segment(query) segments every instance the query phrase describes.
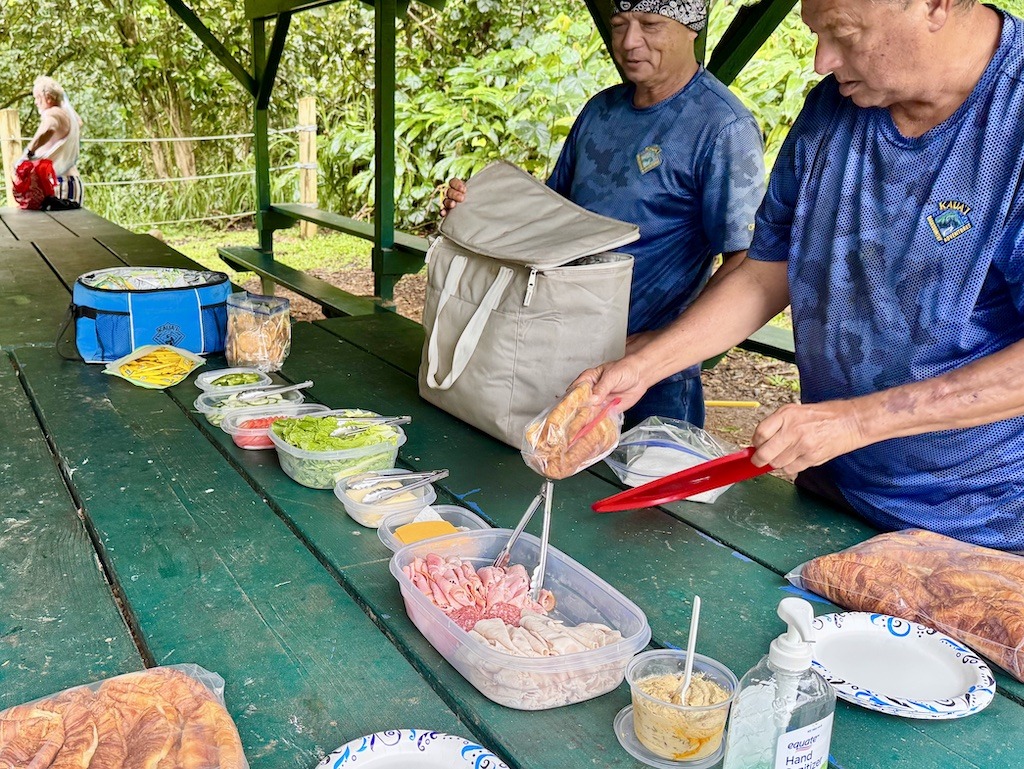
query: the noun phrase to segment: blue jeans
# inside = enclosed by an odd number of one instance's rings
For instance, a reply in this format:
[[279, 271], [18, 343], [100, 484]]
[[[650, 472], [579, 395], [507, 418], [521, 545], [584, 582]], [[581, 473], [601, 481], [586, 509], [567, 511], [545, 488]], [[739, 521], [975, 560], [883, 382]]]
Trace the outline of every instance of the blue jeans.
[[699, 375], [675, 381], [669, 380], [662, 381], [650, 388], [639, 402], [625, 413], [624, 429], [629, 429], [650, 416], [657, 416], [683, 420], [702, 428], [705, 420], [705, 410], [702, 383]]

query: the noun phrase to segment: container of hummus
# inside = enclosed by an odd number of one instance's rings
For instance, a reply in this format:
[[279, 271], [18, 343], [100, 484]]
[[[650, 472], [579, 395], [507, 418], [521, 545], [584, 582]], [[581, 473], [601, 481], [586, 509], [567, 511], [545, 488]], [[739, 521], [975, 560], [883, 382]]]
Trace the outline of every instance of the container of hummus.
[[[694, 654], [691, 682], [685, 696], [685, 703], [675, 701], [675, 695], [684, 677], [686, 653], [680, 650], [664, 649], [644, 652], [633, 658], [626, 669], [626, 678], [632, 693], [632, 727], [638, 745], [655, 756], [693, 769], [715, 765], [722, 757], [724, 731], [738, 684], [735, 675], [721, 663], [703, 655]], [[634, 753], [641, 760], [647, 759]]]

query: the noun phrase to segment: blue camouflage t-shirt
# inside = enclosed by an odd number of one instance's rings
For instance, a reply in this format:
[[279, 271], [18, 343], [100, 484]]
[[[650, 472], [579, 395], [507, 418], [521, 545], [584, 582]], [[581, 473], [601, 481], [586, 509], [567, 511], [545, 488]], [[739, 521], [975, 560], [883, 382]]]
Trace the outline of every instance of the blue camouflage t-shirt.
[[[917, 138], [902, 137], [886, 109], [861, 109], [839, 94], [835, 78], [826, 78], [810, 95], [774, 167], [749, 257], [762, 260], [786, 260], [803, 402], [853, 397], [945, 374], [1024, 339], [1024, 23], [1004, 13], [1001, 40], [994, 56], [971, 95], [949, 119]], [[1004, 549], [1024, 549], [1024, 417], [982, 425], [884, 441], [838, 457], [828, 467], [847, 500], [868, 519], [887, 530], [919, 526], [975, 543]]]
[[735, 95], [701, 67], [687, 85], [674, 95], [648, 108], [633, 107], [634, 88], [630, 83], [612, 87], [591, 98], [574, 124], [547, 185], [585, 209], [638, 225], [641, 239], [622, 249], [635, 257], [628, 328], [629, 334], [661, 328], [674, 319], [693, 300], [710, 275], [714, 254], [748, 249], [753, 230], [754, 216], [764, 194], [763, 142], [756, 121]]

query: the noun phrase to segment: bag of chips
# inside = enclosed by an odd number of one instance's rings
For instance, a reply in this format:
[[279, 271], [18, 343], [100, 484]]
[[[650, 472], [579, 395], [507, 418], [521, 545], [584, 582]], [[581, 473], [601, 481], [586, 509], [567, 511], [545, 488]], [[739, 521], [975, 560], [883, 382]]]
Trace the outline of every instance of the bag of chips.
[[786, 575], [791, 584], [823, 596], [845, 609], [891, 615], [930, 626], [973, 648], [1019, 680], [1024, 680], [1024, 557], [969, 544], [925, 530], [913, 529], [880, 535], [838, 553], [815, 558]]

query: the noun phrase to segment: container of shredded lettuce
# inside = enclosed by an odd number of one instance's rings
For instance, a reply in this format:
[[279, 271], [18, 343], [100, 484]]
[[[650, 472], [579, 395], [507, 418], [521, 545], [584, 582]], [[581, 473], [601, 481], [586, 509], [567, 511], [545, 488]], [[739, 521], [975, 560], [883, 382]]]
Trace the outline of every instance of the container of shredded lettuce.
[[398, 448], [406, 442], [405, 432], [396, 426], [373, 425], [361, 432], [345, 436], [331, 436], [331, 432], [344, 425], [361, 424], [350, 419], [356, 412], [347, 411], [339, 413], [323, 414], [281, 419], [271, 425], [269, 435], [276, 449], [281, 466], [287, 475], [297, 482], [310, 488], [333, 489], [338, 480], [359, 473], [393, 468], [397, 459]]

